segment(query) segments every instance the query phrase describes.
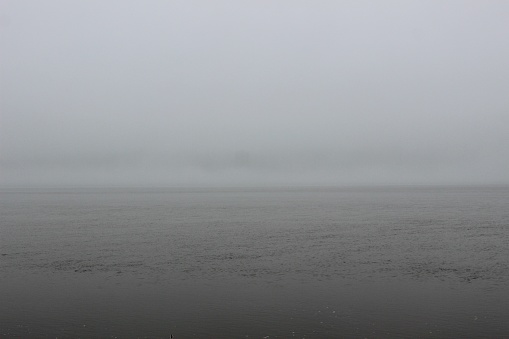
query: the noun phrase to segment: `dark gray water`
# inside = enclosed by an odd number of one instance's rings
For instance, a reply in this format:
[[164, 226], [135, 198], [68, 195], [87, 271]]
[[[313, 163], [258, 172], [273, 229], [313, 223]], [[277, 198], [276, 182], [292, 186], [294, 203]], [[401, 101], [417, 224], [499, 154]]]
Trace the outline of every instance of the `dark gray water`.
[[386, 188], [177, 190], [107, 189], [71, 190], [1, 190], [0, 195], [0, 337], [160, 337], [256, 337], [509, 337], [509, 187], [462, 187]]

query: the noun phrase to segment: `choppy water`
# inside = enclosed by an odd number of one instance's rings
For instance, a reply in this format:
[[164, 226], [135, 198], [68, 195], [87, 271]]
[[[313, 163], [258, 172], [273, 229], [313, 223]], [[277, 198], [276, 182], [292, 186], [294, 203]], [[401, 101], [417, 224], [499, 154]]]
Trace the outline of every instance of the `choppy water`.
[[174, 337], [379, 337], [509, 337], [509, 187], [386, 187], [382, 188], [294, 189], [191, 189], [145, 190], [141, 189], [37, 190], [1, 190], [0, 195], [0, 336], [45, 337]]

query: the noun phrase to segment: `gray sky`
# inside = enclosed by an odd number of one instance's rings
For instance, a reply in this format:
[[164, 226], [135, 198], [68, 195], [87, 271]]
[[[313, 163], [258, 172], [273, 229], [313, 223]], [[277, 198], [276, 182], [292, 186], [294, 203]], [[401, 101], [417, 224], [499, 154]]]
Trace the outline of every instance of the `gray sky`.
[[509, 1], [113, 1], [46, 1], [0, 0], [0, 185], [164, 185], [191, 186], [242, 185], [491, 184], [509, 182]]

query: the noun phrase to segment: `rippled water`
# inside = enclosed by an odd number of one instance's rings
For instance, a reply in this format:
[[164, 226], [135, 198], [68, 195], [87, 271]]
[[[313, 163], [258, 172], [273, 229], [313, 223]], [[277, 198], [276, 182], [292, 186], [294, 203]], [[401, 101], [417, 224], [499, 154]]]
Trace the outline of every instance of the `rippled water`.
[[177, 189], [1, 190], [0, 195], [0, 336], [69, 337], [196, 337], [440, 337], [509, 337], [509, 187], [380, 187], [376, 188], [298, 189]]

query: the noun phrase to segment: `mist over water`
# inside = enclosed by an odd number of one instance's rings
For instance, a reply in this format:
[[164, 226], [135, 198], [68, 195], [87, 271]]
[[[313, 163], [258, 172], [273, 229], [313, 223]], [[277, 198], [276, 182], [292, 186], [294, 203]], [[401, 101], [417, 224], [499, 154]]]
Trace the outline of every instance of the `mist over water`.
[[0, 0], [0, 337], [233, 337], [508, 337], [508, 287], [509, 84], [509, 1], [294, 1], [260, 2], [132, 1]]
[[276, 3], [195, 2], [67, 1], [0, 1], [0, 184], [4, 186], [237, 186], [413, 184], [509, 184], [509, 148], [507, 103], [509, 45], [507, 41], [509, 4], [498, 1], [449, 1], [305, 3], [284, 1]]

